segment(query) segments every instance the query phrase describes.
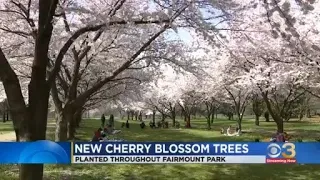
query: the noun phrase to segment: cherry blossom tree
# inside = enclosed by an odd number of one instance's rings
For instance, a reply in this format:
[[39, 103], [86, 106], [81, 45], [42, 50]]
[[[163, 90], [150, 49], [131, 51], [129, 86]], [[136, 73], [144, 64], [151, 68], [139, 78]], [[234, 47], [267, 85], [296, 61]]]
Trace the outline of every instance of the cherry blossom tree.
[[258, 126], [259, 126], [259, 121], [260, 123], [259, 119], [261, 115], [265, 112], [265, 104], [262, 98], [259, 93], [254, 93], [252, 96], [252, 102], [251, 100], [252, 106], [252, 110], [255, 116], [255, 125]]
[[[213, 73], [209, 74], [207, 81], [202, 81], [206, 84], [210, 84], [209, 88], [205, 89], [205, 93], [207, 94], [207, 98], [214, 100], [217, 103], [223, 104], [224, 103], [230, 104], [233, 110], [237, 117], [238, 128], [241, 130], [241, 125], [244, 113], [247, 106], [252, 92], [250, 86], [245, 82], [242, 79], [243, 72], [239, 69], [235, 68], [232, 64], [225, 62], [231, 62], [225, 60], [231, 57], [224, 57], [224, 59], [216, 60], [213, 69], [214, 69]], [[210, 128], [210, 124], [208, 121], [208, 125]]]
[[171, 66], [167, 65], [162, 67], [162, 75], [158, 78], [149, 84], [147, 88], [145, 89], [146, 93], [144, 97], [144, 101], [156, 110], [162, 114], [162, 120], [164, 121], [165, 118], [168, 117], [172, 120], [172, 126], [175, 127], [176, 121], [176, 110], [178, 102], [181, 97], [183, 93], [182, 89], [185, 87], [179, 83], [181, 75], [179, 71], [175, 71]]
[[[297, 55], [297, 43], [297, 39], [275, 38], [277, 33], [270, 27], [268, 23], [264, 23], [270, 20], [269, 14], [261, 4], [255, 2], [256, 10], [250, 11], [243, 11], [241, 24], [234, 23], [236, 26], [247, 30], [245, 31], [231, 32], [229, 42], [227, 47], [231, 56], [229, 59], [231, 64], [235, 67], [242, 70], [244, 74], [241, 78], [243, 82], [250, 84], [255, 91], [260, 93], [266, 104], [267, 108], [277, 125], [279, 132], [283, 132], [283, 121], [287, 113], [292, 107], [293, 103], [297, 101], [305, 94], [305, 90], [303, 88], [308, 87], [306, 83], [310, 81], [310, 68], [308, 66], [300, 66], [307, 60], [305, 56]], [[296, 27], [295, 31], [300, 28]], [[281, 34], [285, 37], [287, 35]]]
[[[55, 28], [56, 22], [63, 17], [65, 13], [66, 5], [57, 0], [47, 1], [42, 0], [36, 1], [3, 1], [1, 8], [1, 35], [2, 41], [0, 52], [0, 77], [3, 84], [11, 111], [14, 126], [17, 136], [17, 140], [26, 141], [32, 141], [46, 138], [46, 131], [49, 95], [50, 90], [56, 78], [60, 71], [63, 60], [69, 50], [80, 36], [84, 36], [90, 32], [100, 32], [107, 29], [110, 26], [125, 25], [132, 26], [142, 24], [162, 24], [159, 31], [155, 34], [135, 53], [129, 56], [126, 60], [118, 69], [77, 98], [74, 104], [80, 104], [90, 97], [89, 96], [99, 89], [107, 82], [114, 78], [135, 61], [142, 51], [146, 48], [159, 36], [171, 26], [173, 20], [177, 18], [188, 6], [188, 4], [183, 4], [172, 11], [171, 15], [164, 18], [158, 16], [151, 19], [144, 19], [139, 12], [126, 14], [126, 7], [116, 19], [104, 12], [111, 12], [111, 15], [116, 13], [119, 8], [123, 5], [125, 1], [113, 1], [109, 4], [105, 4], [105, 1], [98, 1], [91, 5], [83, 2], [79, 3], [72, 1], [67, 2], [72, 4], [71, 9], [71, 14], [81, 13], [83, 18], [75, 19], [80, 21], [82, 26], [77, 28], [73, 27], [69, 33], [65, 41], [61, 38], [62, 46], [55, 47], [51, 42], [56, 36], [52, 34], [62, 31]], [[31, 76], [28, 88], [28, 106], [25, 102], [17, 74], [13, 68], [14, 61], [20, 57], [23, 52], [28, 52], [23, 56], [28, 58], [31, 71]], [[22, 165], [20, 172], [20, 179], [42, 179], [43, 173], [43, 165]], [[15, 53], [19, 54], [16, 58], [11, 55]], [[133, 0], [128, 6], [134, 4]], [[24, 43], [20, 43], [22, 37]], [[61, 127], [65, 127], [64, 121]], [[94, 5], [99, 5], [98, 9]], [[88, 7], [87, 12], [84, 7]]]

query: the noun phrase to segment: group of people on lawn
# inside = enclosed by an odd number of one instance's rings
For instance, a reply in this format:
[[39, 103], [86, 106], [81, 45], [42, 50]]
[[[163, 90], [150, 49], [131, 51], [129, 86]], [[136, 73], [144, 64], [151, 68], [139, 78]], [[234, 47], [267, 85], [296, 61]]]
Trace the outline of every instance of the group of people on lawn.
[[107, 125], [105, 123], [106, 119], [104, 114], [102, 114], [101, 119], [101, 127], [98, 128], [94, 133], [94, 135], [91, 141], [100, 141], [107, 137], [107, 135], [114, 134], [118, 132], [119, 132], [119, 130], [115, 130], [114, 127], [114, 117], [111, 113], [109, 120], [109, 121]]
[[277, 132], [272, 138], [271, 136], [270, 142], [288, 142], [291, 138], [291, 136], [285, 132], [283, 133], [281, 133]]
[[[102, 114], [101, 119], [101, 127], [97, 128], [99, 129], [94, 132], [94, 135], [91, 141], [101, 141], [103, 140], [108, 136], [106, 135], [115, 134], [119, 132], [121, 131], [119, 130], [115, 130], [114, 127], [114, 117], [111, 113], [108, 124], [106, 126], [105, 123], [106, 119], [104, 114]], [[287, 141], [292, 138], [285, 132], [283, 133], [276, 133], [272, 138], [271, 136], [270, 142], [287, 142]], [[223, 129], [221, 129], [221, 134], [224, 134], [230, 136], [238, 136], [241, 134], [241, 130], [238, 128], [235, 129], [235, 132], [232, 132], [231, 128], [233, 127], [229, 126], [225, 134], [225, 130]], [[123, 123], [122, 127], [127, 126], [128, 129], [129, 128], [129, 124], [127, 120], [127, 123]], [[141, 125], [140, 123], [141, 128], [144, 128], [145, 126], [144, 122], [143, 121]]]

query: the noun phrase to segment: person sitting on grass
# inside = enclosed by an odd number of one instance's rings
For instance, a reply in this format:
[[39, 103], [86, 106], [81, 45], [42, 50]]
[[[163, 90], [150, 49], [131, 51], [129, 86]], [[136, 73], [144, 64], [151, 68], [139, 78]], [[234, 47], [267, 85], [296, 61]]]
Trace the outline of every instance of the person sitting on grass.
[[285, 142], [286, 140], [284, 134], [285, 133], [278, 133], [278, 135], [276, 137], [276, 142]]
[[103, 131], [105, 134], [112, 134], [113, 130], [114, 129], [110, 126], [112, 125], [108, 125], [107, 127], [106, 125]]
[[95, 142], [93, 141], [99, 141], [101, 139], [102, 135], [101, 130], [102, 132], [102, 128], [99, 128], [98, 130], [94, 132], [94, 135], [91, 141]]
[[225, 134], [225, 130], [222, 126], [220, 129], [220, 133], [223, 134]]
[[144, 129], [146, 125], [145, 124], [142, 120], [142, 122], [140, 124], [141, 129]]
[[233, 128], [232, 128], [231, 124], [227, 129], [226, 131], [226, 135], [229, 136], [240, 136], [241, 134], [241, 132], [239, 128], [238, 127], [238, 131], [237, 131]]
[[290, 141], [288, 140], [292, 139], [292, 136], [288, 134], [287, 133], [287, 132], [282, 133], [284, 134], [285, 142]]
[[105, 133], [102, 133], [101, 138], [99, 138], [99, 141], [104, 141], [107, 136]]
[[271, 139], [270, 142], [285, 142], [286, 140], [284, 134], [285, 133], [281, 133], [277, 132]]

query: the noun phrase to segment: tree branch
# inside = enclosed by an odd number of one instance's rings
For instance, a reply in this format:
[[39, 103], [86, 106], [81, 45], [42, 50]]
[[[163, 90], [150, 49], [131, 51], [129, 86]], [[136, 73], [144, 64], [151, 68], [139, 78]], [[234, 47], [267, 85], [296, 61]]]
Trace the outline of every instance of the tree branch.
[[15, 128], [19, 128], [21, 121], [23, 121], [24, 120], [24, 116], [26, 112], [26, 105], [22, 93], [20, 84], [16, 74], [11, 67], [6, 58], [1, 48], [0, 49], [0, 81], [2, 81], [8, 101], [9, 106], [11, 115], [12, 115], [13, 124]]
[[[60, 50], [55, 62], [55, 65], [52, 71], [48, 80], [49, 83], [53, 82], [52, 81], [56, 76], [60, 69], [61, 63], [66, 53], [71, 46], [77, 39], [79, 37], [83, 34], [87, 32], [90, 32], [97, 31], [105, 27], [109, 26], [118, 25], [122, 25], [131, 24], [131, 22], [123, 20], [121, 21], [110, 21], [109, 23], [105, 23], [97, 25], [90, 25], [77, 30], [65, 43], [63, 47]], [[170, 22], [170, 20], [148, 20], [150, 21], [144, 20], [137, 20], [132, 22], [132, 24], [138, 25], [149, 24], [159, 24], [167, 22]]]

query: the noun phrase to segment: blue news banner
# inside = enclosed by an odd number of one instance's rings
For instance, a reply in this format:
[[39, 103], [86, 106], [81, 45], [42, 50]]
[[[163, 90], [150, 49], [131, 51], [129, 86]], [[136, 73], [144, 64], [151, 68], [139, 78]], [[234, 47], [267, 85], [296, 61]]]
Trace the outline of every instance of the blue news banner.
[[167, 143], [159, 142], [85, 142], [55, 142], [44, 140], [40, 141], [32, 142], [0, 142], [0, 163], [3, 164], [24, 163], [29, 164], [33, 163], [42, 164], [70, 164], [74, 162], [75, 157], [104, 157], [102, 156], [115, 157], [123, 156], [125, 157], [148, 156], [152, 157], [161, 156], [173, 156], [177, 157], [188, 156], [200, 156], [204, 157], [209, 156], [220, 156], [237, 158], [246, 157], [259, 157], [266, 158], [264, 162], [259, 161], [255, 163], [269, 163], [276, 162], [283, 159], [295, 160], [295, 163], [312, 164], [320, 164], [320, 143], [315, 142], [309, 143], [305, 142], [299, 143], [269, 143], [257, 142], [253, 143], [237, 142], [218, 142], [214, 143], [210, 142], [206, 143], [207, 142], [165, 142]]

